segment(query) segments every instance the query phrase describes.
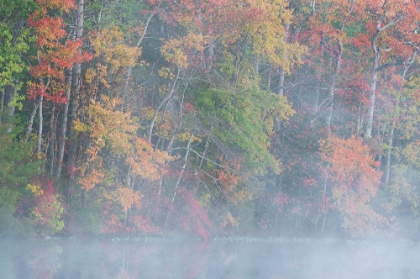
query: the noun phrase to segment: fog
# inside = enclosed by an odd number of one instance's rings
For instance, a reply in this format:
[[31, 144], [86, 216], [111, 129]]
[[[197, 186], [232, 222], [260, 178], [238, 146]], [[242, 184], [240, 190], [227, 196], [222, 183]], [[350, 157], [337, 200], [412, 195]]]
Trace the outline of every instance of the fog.
[[420, 267], [417, 263], [420, 253], [420, 245], [409, 241], [355, 241], [327, 239], [285, 238], [218, 238], [206, 241], [179, 239], [147, 238], [127, 239], [114, 238], [98, 240], [58, 239], [27, 240], [1, 240], [0, 261], [1, 278], [9, 279], [34, 278], [69, 278], [73, 279], [102, 278], [253, 278], [394, 278], [418, 278]]

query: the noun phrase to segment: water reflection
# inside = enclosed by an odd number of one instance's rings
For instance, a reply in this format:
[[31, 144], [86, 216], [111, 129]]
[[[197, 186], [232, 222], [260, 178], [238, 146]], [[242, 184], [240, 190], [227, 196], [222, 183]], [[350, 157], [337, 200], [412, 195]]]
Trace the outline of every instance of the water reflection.
[[77, 279], [109, 278], [116, 279], [153, 278], [248, 278], [252, 279], [263, 278], [385, 278], [420, 278], [420, 267], [417, 262], [420, 250], [419, 245], [413, 243], [367, 242], [354, 242], [336, 241], [332, 242], [287, 240], [279, 242], [270, 240], [249, 242], [222, 239], [204, 242], [194, 241], [171, 241], [159, 239], [150, 240], [144, 239], [136, 240], [74, 240], [55, 239], [51, 240], [21, 241], [0, 240], [0, 278], [13, 279], [31, 278], [48, 279], [56, 278]]

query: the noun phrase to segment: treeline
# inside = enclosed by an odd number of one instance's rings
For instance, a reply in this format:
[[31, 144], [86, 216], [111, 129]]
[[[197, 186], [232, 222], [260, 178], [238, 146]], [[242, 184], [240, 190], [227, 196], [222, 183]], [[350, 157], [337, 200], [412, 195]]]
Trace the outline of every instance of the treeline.
[[103, 234], [146, 235], [185, 233], [203, 237], [228, 234], [245, 235], [337, 235], [351, 237], [398, 235], [416, 237], [420, 200], [419, 89], [420, 1], [310, 0], [176, 0], [2, 0], [0, 6], [0, 235], [49, 235], [56, 234], [95, 235]]

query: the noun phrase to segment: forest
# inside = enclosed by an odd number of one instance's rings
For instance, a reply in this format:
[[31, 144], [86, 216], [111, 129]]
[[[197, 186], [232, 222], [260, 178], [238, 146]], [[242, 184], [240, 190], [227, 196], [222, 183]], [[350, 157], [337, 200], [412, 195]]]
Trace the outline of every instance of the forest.
[[351, 238], [380, 237], [419, 237], [420, 207], [420, 39], [420, 0], [49, 0], [1, 0], [0, 9], [0, 236], [41, 236], [64, 235], [87, 236], [187, 236], [203, 238], [214, 236], [263, 236], [294, 235], [319, 237], [332, 236]]

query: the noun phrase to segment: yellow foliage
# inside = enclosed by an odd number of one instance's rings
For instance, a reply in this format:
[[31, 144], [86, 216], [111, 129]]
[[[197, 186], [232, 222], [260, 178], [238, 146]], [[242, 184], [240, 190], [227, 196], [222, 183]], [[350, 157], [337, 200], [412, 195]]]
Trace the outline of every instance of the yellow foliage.
[[153, 117], [155, 113], [155, 111], [153, 107], [149, 106], [148, 107], [144, 107], [141, 111], [141, 116], [146, 120], [151, 120]]
[[[101, 150], [106, 149], [126, 162], [125, 163], [131, 167], [131, 173], [134, 177], [139, 176], [148, 180], [155, 180], [159, 179], [162, 173], [162, 167], [164, 163], [173, 159], [166, 152], [155, 150], [150, 142], [143, 138], [138, 137], [136, 133], [140, 126], [131, 115], [131, 112], [122, 112], [117, 108], [121, 104], [121, 100], [117, 98], [110, 98], [103, 94], [101, 102], [96, 102], [92, 100], [87, 111], [89, 118], [88, 125], [75, 121], [75, 129], [80, 132], [85, 131], [89, 131], [89, 135], [92, 143], [86, 151], [88, 158], [86, 162], [81, 169], [82, 178], [78, 181], [87, 191], [99, 184], [104, 185], [111, 185], [115, 175], [110, 174], [103, 169], [103, 165], [105, 158], [101, 158]], [[134, 205], [130, 202], [130, 196], [126, 190], [120, 190], [119, 195], [123, 196], [124, 204]], [[147, 109], [142, 112], [148, 114], [154, 113], [152, 109]]]
[[187, 53], [191, 51], [191, 50], [196, 51], [200, 51], [200, 52], [204, 50], [204, 42], [203, 37], [204, 36], [192, 33], [190, 33], [185, 36], [181, 38], [177, 38], [169, 40], [170, 41], [165, 42], [161, 49], [162, 54], [166, 60], [175, 64], [180, 68], [184, 68], [188, 66], [188, 58]]
[[43, 195], [44, 192], [43, 191], [40, 187], [40, 186], [35, 185], [27, 184], [26, 189], [30, 191], [31, 191], [31, 192], [34, 196], [38, 196]]
[[199, 201], [201, 206], [206, 207], [210, 204], [211, 200], [211, 195], [208, 193], [207, 193], [202, 196], [201, 196]]
[[174, 77], [173, 73], [171, 73], [170, 69], [166, 67], [161, 67], [163, 68], [159, 69], [158, 74], [160, 77], [173, 79]]
[[233, 193], [228, 197], [230, 201], [232, 204], [236, 205], [241, 202], [246, 202], [252, 200], [252, 193], [250, 192], [245, 188]]
[[239, 216], [238, 218], [234, 218], [232, 214], [229, 212], [227, 212], [221, 224], [221, 227], [225, 228], [226, 226], [231, 225], [231, 226], [238, 227], [239, 223]]
[[[183, 132], [185, 133], [181, 133], [176, 136], [176, 139], [182, 141], [189, 141], [191, 136], [191, 133], [189, 132]], [[195, 136], [195, 134], [192, 138], [191, 143], [196, 142], [202, 142], [202, 139], [198, 137]]]
[[117, 202], [119, 206], [121, 206], [124, 213], [134, 206], [135, 207], [140, 210], [141, 206], [140, 199], [144, 196], [139, 191], [135, 191], [132, 189], [125, 187], [120, 186], [116, 189], [115, 190], [105, 194], [105, 198], [112, 202]]
[[284, 25], [290, 23], [292, 16], [292, 11], [286, 7], [289, 5], [288, 1], [280, 0], [276, 0], [270, 1], [266, 0], [262, 1], [256, 0], [248, 0], [247, 3], [257, 11], [255, 16], [252, 21], [248, 22], [245, 28], [246, 32], [252, 39], [254, 52], [267, 57], [270, 63], [274, 65], [281, 66], [286, 73], [290, 73], [290, 66], [296, 63], [302, 63], [300, 56], [307, 50], [305, 48], [297, 43], [287, 43], [285, 39], [287, 36]]
[[75, 120], [73, 123], [73, 128], [77, 133], [89, 131], [87, 130], [89, 129], [88, 125], [85, 124], [78, 120]]
[[85, 79], [87, 83], [91, 83], [94, 77], [97, 76], [97, 72], [93, 69], [92, 68], [88, 68], [86, 71], [85, 75]]
[[[115, 73], [119, 71], [121, 67], [135, 66], [138, 58], [141, 54], [140, 48], [130, 46], [124, 43], [124, 38], [122, 32], [117, 28], [119, 27], [115, 27], [111, 29], [104, 29], [99, 32], [92, 32], [90, 39], [91, 44], [95, 52], [97, 57], [101, 57], [101, 59], [109, 66], [105, 66], [110, 73]], [[99, 73], [97, 74], [104, 77], [107, 75], [101, 75]]]

